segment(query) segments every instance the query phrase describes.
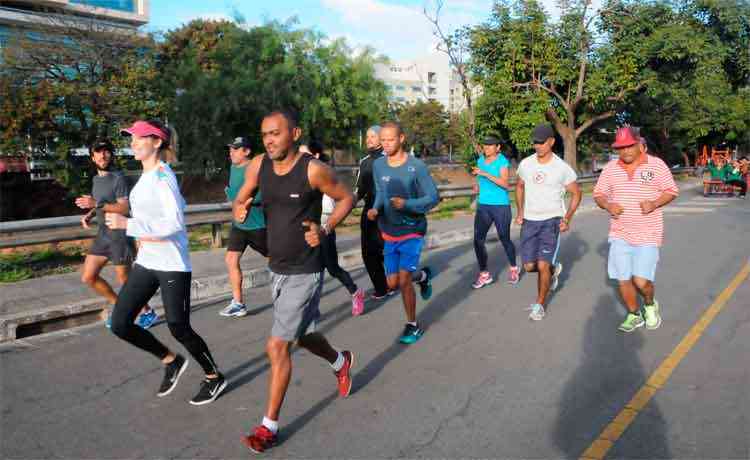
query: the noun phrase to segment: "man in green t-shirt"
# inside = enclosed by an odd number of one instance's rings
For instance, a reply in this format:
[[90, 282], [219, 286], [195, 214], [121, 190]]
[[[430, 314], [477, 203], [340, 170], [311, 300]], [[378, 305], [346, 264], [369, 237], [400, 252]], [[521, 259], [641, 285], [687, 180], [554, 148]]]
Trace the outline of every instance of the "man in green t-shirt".
[[[245, 221], [241, 223], [233, 221], [230, 233], [225, 260], [228, 271], [233, 297], [229, 305], [220, 312], [220, 316], [233, 317], [241, 317], [247, 315], [247, 309], [243, 301], [243, 292], [242, 288], [243, 276], [240, 264], [240, 259], [247, 245], [263, 256], [267, 258], [267, 238], [265, 218], [262, 206], [260, 192], [253, 199], [251, 208]], [[245, 177], [245, 168], [250, 162], [251, 149], [249, 140], [244, 137], [236, 137], [233, 142], [227, 145], [231, 162], [229, 185], [225, 190], [228, 201], [233, 202], [244, 183]]]

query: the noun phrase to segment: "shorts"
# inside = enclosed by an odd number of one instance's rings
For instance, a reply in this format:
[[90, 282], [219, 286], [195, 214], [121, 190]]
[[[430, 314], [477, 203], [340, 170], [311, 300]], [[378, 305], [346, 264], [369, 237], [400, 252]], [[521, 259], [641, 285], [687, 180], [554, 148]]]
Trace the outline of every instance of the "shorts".
[[416, 272], [419, 263], [421, 252], [424, 242], [424, 238], [420, 237], [416, 237], [396, 242], [384, 241], [384, 263], [386, 276], [397, 274], [399, 271]]
[[319, 305], [323, 283], [323, 273], [283, 275], [271, 272], [271, 282], [273, 305], [273, 324], [271, 332], [271, 337], [277, 337], [289, 342], [294, 341], [308, 334], [315, 332], [317, 320], [320, 316]]
[[266, 258], [268, 253], [267, 233], [265, 228], [253, 230], [245, 230], [232, 226], [230, 232], [227, 247], [227, 251], [243, 253], [247, 246], [249, 246], [254, 250]]
[[619, 239], [611, 239], [608, 260], [608, 273], [610, 278], [621, 281], [631, 280], [633, 276], [646, 279], [653, 282], [655, 279], [655, 273], [660, 254], [659, 247], [652, 245], [635, 246]]
[[136, 251], [134, 239], [126, 236], [117, 236], [113, 237], [108, 235], [98, 234], [89, 249], [88, 254], [90, 255], [106, 257], [111, 264], [116, 266], [131, 265], [135, 259]]
[[539, 221], [524, 220], [521, 230], [521, 256], [523, 264], [541, 261], [545, 261], [551, 264], [556, 264], [560, 241], [560, 232], [559, 228], [561, 217], [556, 217], [547, 220]]

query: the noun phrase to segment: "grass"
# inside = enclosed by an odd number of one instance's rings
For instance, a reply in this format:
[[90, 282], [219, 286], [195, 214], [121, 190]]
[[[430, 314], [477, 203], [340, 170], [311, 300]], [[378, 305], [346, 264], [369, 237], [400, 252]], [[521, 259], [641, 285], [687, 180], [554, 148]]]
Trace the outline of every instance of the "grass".
[[22, 253], [4, 254], [0, 256], [0, 283], [9, 283], [56, 274], [66, 273], [75, 271], [78, 265], [83, 262], [85, 251], [82, 247], [70, 247], [62, 250], [45, 249], [45, 250]]

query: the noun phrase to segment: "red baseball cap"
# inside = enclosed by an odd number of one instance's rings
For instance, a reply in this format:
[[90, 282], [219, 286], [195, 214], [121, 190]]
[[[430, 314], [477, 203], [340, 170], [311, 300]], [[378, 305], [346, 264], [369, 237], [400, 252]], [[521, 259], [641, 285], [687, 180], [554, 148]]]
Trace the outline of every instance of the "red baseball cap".
[[160, 128], [145, 121], [136, 121], [129, 128], [121, 129], [120, 133], [124, 135], [135, 135], [140, 137], [155, 136], [165, 141], [169, 141], [169, 135]]
[[635, 134], [630, 127], [621, 127], [616, 132], [615, 140], [611, 147], [615, 149], [629, 147], [636, 144], [640, 143], [640, 136]]

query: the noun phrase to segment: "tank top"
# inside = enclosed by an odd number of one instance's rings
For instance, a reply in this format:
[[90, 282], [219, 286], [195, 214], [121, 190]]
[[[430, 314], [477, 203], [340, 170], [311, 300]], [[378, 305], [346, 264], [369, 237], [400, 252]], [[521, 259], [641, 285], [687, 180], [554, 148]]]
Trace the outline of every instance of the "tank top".
[[262, 194], [265, 209], [268, 240], [269, 267], [272, 272], [285, 275], [317, 273], [323, 270], [319, 247], [313, 248], [308, 245], [304, 237], [305, 229], [301, 223], [307, 220], [320, 224], [322, 201], [322, 192], [312, 189], [308, 177], [308, 169], [311, 158], [302, 154], [290, 171], [282, 176], [275, 174], [272, 161], [264, 154], [259, 174], [259, 187]]

